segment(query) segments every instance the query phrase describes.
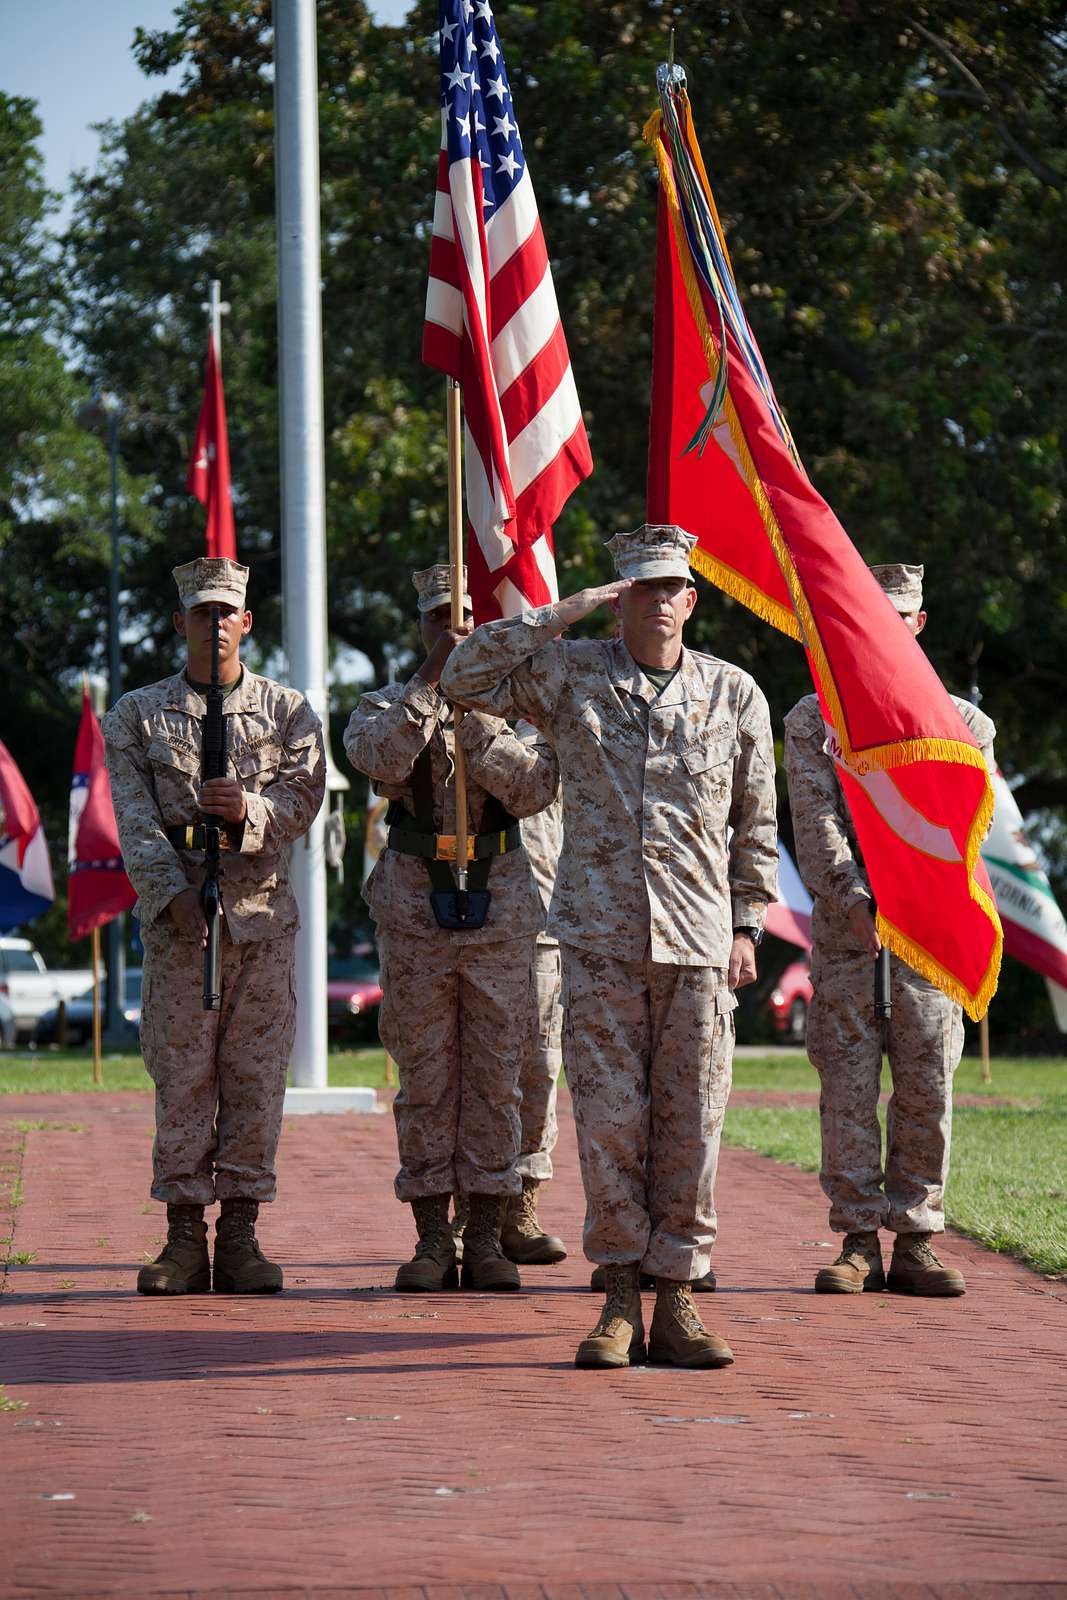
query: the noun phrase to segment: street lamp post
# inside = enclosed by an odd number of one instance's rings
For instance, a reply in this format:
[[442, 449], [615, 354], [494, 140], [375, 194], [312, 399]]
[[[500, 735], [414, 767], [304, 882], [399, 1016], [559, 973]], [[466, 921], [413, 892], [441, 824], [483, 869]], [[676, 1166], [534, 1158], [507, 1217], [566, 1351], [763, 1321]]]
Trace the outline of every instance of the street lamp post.
[[[79, 421], [90, 431], [99, 432], [106, 428], [110, 462], [110, 556], [108, 602], [108, 704], [112, 707], [122, 694], [122, 665], [120, 627], [120, 548], [118, 494], [118, 451], [119, 431], [124, 411], [123, 403], [117, 395], [107, 390], [95, 392], [91, 401], [80, 407], [78, 413]], [[121, 913], [108, 923], [107, 982], [107, 1033], [114, 1040], [118, 1040], [124, 1021], [125, 999], [125, 916]]]

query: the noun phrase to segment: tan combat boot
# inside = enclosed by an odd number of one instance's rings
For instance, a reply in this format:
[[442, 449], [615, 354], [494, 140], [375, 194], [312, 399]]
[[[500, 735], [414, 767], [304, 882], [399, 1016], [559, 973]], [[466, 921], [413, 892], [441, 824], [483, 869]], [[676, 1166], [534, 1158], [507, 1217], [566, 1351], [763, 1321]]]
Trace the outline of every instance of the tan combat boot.
[[859, 1231], [846, 1234], [840, 1255], [834, 1262], [818, 1271], [814, 1286], [816, 1293], [852, 1294], [866, 1291], [882, 1291], [885, 1287], [885, 1277], [877, 1232]]
[[255, 1235], [255, 1226], [259, 1209], [258, 1201], [241, 1197], [222, 1199], [220, 1215], [216, 1223], [216, 1237], [213, 1267], [213, 1285], [215, 1292], [233, 1294], [266, 1294], [280, 1292], [283, 1286], [282, 1268], [263, 1256]]
[[[693, 1293], [712, 1292], [716, 1291], [717, 1281], [714, 1271], [710, 1267], [706, 1274], [690, 1283], [690, 1288]], [[605, 1268], [601, 1265], [594, 1269], [590, 1278], [590, 1291], [602, 1293], [606, 1292], [606, 1283]], [[655, 1288], [655, 1279], [651, 1274], [640, 1273], [640, 1289], [651, 1290]]]
[[521, 1265], [536, 1264], [556, 1264], [566, 1259], [566, 1249], [560, 1238], [546, 1234], [540, 1226], [537, 1211], [539, 1180], [525, 1175], [522, 1179], [522, 1192], [520, 1196], [507, 1197], [501, 1234], [501, 1244], [505, 1255], [512, 1261]]
[[606, 1284], [606, 1300], [598, 1322], [590, 1334], [579, 1343], [574, 1364], [581, 1368], [618, 1368], [645, 1362], [646, 1352], [637, 1263], [609, 1264], [604, 1269]]
[[725, 1340], [704, 1328], [692, 1298], [690, 1284], [660, 1277], [656, 1279], [657, 1297], [650, 1334], [648, 1357], [650, 1364], [670, 1365], [685, 1368], [715, 1368], [733, 1364], [733, 1353]]
[[504, 1197], [496, 1195], [470, 1194], [469, 1199], [469, 1218], [464, 1233], [463, 1257], [461, 1283], [462, 1288], [485, 1291], [500, 1290], [519, 1290], [521, 1284], [517, 1267], [504, 1255], [501, 1245], [501, 1225]]
[[397, 1270], [394, 1287], [401, 1292], [429, 1292], [455, 1288], [458, 1284], [456, 1244], [448, 1215], [450, 1196], [445, 1194], [416, 1198], [411, 1204], [418, 1234], [418, 1241], [413, 1258]]
[[154, 1262], [141, 1268], [138, 1274], [137, 1291], [146, 1295], [205, 1293], [211, 1290], [211, 1272], [203, 1205], [167, 1204], [168, 1233], [166, 1245]]
[[892, 1291], [934, 1297], [960, 1296], [966, 1292], [966, 1283], [962, 1273], [941, 1263], [930, 1246], [931, 1235], [927, 1233], [897, 1235], [885, 1287]]

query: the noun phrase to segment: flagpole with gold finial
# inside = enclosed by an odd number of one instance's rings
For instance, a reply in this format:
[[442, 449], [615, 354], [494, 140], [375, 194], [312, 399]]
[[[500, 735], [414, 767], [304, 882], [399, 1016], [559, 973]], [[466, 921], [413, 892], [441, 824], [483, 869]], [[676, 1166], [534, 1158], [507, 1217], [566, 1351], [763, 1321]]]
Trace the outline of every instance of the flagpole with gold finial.
[[[461, 386], [453, 378], [447, 378], [447, 406], [449, 556], [451, 571], [451, 625], [454, 630], [461, 629], [464, 619], [463, 592], [463, 568], [464, 564], [461, 420]], [[461, 919], [465, 916], [467, 907], [468, 821], [465, 767], [459, 732], [463, 714], [463, 707], [455, 706], [454, 712], [455, 813], [457, 907]]]

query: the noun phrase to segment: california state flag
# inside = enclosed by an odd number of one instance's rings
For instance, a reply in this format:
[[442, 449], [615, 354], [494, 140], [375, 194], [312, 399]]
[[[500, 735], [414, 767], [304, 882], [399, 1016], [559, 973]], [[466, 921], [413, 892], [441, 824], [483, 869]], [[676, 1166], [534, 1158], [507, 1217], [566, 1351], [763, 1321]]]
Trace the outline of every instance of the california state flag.
[[661, 68], [661, 107], [644, 130], [659, 163], [660, 189], [649, 468], [649, 521], [677, 523], [699, 539], [692, 564], [714, 583], [804, 645], [878, 907], [878, 927], [884, 943], [978, 1019], [995, 991], [1001, 956], [1002, 930], [980, 850], [993, 810], [993, 791], [980, 749], [921, 649], [807, 475], [743, 309], [696, 137], [681, 68]]
[[1021, 812], [999, 769], [993, 779], [996, 802], [992, 825], [981, 849], [1003, 924], [1006, 953], [1044, 975], [1059, 1028], [1067, 1033], [1067, 922], [1053, 894], [1051, 885], [1026, 835]]

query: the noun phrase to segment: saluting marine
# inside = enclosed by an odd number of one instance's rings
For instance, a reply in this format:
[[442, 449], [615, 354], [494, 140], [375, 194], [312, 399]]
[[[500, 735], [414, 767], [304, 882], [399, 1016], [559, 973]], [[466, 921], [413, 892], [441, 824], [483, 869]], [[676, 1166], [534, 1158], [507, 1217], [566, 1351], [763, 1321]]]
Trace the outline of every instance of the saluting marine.
[[[457, 1283], [456, 1247], [449, 1221], [450, 1196], [469, 1195], [469, 1216], [463, 1240], [463, 1286], [478, 1289], [518, 1289], [520, 1274], [501, 1249], [502, 1207], [522, 1190], [518, 1172], [520, 1073], [537, 1028], [532, 979], [533, 945], [543, 919], [538, 894], [520, 836], [519, 819], [539, 811], [555, 797], [560, 779], [555, 755], [543, 741], [526, 745], [499, 718], [465, 715], [457, 732], [452, 705], [437, 686], [456, 637], [450, 630], [451, 567], [442, 563], [413, 574], [426, 660], [409, 681], [365, 693], [351, 716], [343, 741], [350, 761], [390, 800], [388, 841], [363, 890], [378, 930], [383, 996], [380, 1020], [381, 1040], [397, 1062], [400, 1088], [394, 1102], [400, 1165], [395, 1184], [396, 1198], [411, 1204], [419, 1240], [414, 1255], [396, 1274], [398, 1290], [439, 1290]], [[488, 891], [488, 909], [480, 926], [475, 915], [458, 925], [450, 857], [455, 858], [455, 746], [457, 737], [466, 766], [469, 825], [475, 852], [469, 868], [470, 903]]]
[[[775, 896], [777, 860], [772, 742], [766, 700], [751, 678], [733, 665], [683, 648], [682, 630], [696, 599], [688, 565], [694, 538], [674, 526], [647, 526], [609, 541], [620, 581], [476, 630], [457, 645], [441, 676], [445, 694], [486, 711], [534, 719], [558, 752], [563, 784], [564, 837], [548, 929], [562, 944], [564, 1056], [573, 1099], [587, 1209], [584, 1238], [586, 1257], [606, 1267], [607, 1295], [601, 1318], [575, 1355], [578, 1366], [623, 1366], [645, 1356], [639, 1271], [657, 1279], [648, 1359], [683, 1366], [722, 1366], [733, 1360], [727, 1341], [703, 1328], [689, 1286], [708, 1272], [716, 1227], [714, 1184], [721, 1128], [730, 1085], [736, 986], [752, 980], [766, 905]], [[556, 635], [609, 599], [623, 622], [620, 640], [559, 640]]]
[[[878, 1108], [882, 1059], [882, 1021], [875, 1016], [872, 962], [881, 948], [872, 913], [872, 895], [849, 808], [827, 742], [827, 731], [816, 695], [808, 695], [785, 718], [785, 755], [798, 867], [813, 898], [812, 1002], [807, 1029], [807, 1052], [821, 1079], [822, 1186], [831, 1203], [830, 1227], [845, 1236], [840, 1257], [816, 1275], [818, 1292], [852, 1293], [888, 1288], [923, 1295], [960, 1295], [966, 1291], [962, 1273], [939, 1262], [929, 1243], [944, 1227], [944, 1192], [949, 1166], [952, 1078], [963, 1050], [962, 1008], [894, 955], [890, 956], [892, 1008], [885, 1030], [894, 1091], [888, 1109], [884, 1174]], [[911, 633], [918, 636], [926, 623], [922, 592], [923, 566], [892, 563], [870, 569]], [[992, 770], [995, 729], [991, 720], [969, 702], [951, 696]], [[885, 1275], [878, 1237], [880, 1227], [895, 1235], [890, 1272]]]
[[[173, 570], [181, 604], [173, 623], [187, 645], [187, 670], [121, 697], [102, 722], [123, 862], [136, 891], [144, 952], [141, 1046], [155, 1089], [156, 1125], [151, 1194], [167, 1206], [168, 1242], [155, 1263], [140, 1269], [137, 1288], [143, 1294], [278, 1292], [282, 1287], [282, 1269], [262, 1256], [254, 1232], [260, 1204], [276, 1197], [275, 1159], [296, 1016], [292, 975], [297, 906], [288, 882], [288, 847], [309, 828], [323, 801], [326, 773], [321, 724], [301, 693], [243, 669], [239, 649], [253, 622], [244, 602], [249, 569], [225, 558], [199, 558]], [[201, 899], [208, 817], [221, 818], [221, 1009], [204, 1010], [203, 955], [207, 934]], [[214, 618], [231, 775], [201, 782], [203, 731], [213, 645]], [[209, 1257], [204, 1207], [220, 1201], [213, 1265]]]

